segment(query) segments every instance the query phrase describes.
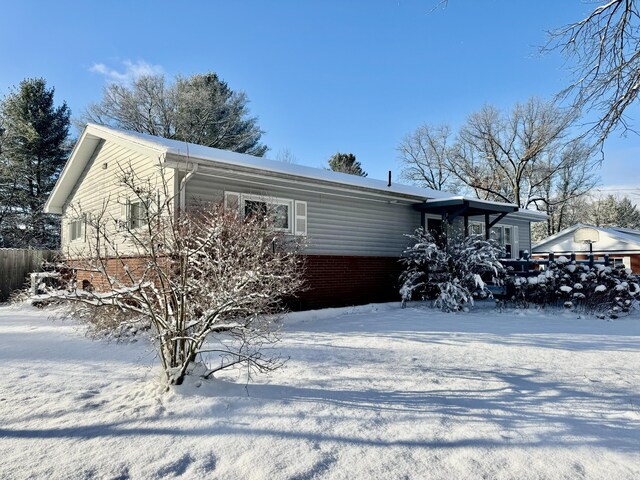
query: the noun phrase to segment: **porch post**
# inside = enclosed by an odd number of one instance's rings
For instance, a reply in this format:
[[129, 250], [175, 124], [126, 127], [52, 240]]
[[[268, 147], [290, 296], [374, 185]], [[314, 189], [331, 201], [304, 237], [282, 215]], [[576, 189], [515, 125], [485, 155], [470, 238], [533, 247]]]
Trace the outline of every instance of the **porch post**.
[[448, 240], [449, 220], [448, 215], [445, 211], [442, 215], [442, 236], [445, 247], [448, 251]]
[[485, 214], [485, 240], [489, 240], [490, 238], [490, 218], [489, 214]]
[[464, 236], [467, 237], [469, 236], [469, 220], [468, 215], [465, 214], [463, 218], [464, 218]]

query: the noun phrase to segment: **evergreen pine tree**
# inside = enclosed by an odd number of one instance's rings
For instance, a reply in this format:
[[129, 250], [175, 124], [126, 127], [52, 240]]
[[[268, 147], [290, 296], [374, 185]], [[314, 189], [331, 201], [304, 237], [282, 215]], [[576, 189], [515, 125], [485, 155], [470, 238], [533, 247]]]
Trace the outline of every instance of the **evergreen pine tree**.
[[607, 195], [606, 197], [596, 200], [590, 204], [586, 210], [585, 218], [583, 222], [597, 226], [604, 227], [620, 227], [625, 228], [640, 229], [640, 213], [636, 207], [629, 198], [625, 197], [620, 199], [612, 195]]
[[43, 207], [64, 165], [70, 150], [68, 139], [70, 122], [70, 112], [65, 102], [59, 107], [54, 106], [54, 88], [48, 89], [43, 78], [23, 80], [18, 87], [0, 101], [0, 197], [0, 246], [15, 247], [57, 248], [59, 241], [58, 220], [53, 216], [44, 214]]
[[367, 173], [362, 169], [359, 161], [357, 161], [355, 155], [351, 153], [346, 154], [337, 152], [328, 161], [330, 170], [359, 176], [366, 177]]
[[101, 124], [232, 151], [262, 156], [267, 152], [268, 148], [260, 142], [263, 132], [258, 125], [257, 118], [250, 116], [247, 96], [242, 92], [235, 92], [213, 72], [177, 78], [174, 82], [167, 82], [163, 75], [148, 75], [137, 78], [131, 85], [111, 84], [106, 87], [101, 101], [90, 105], [81, 117], [82, 128], [87, 121]]

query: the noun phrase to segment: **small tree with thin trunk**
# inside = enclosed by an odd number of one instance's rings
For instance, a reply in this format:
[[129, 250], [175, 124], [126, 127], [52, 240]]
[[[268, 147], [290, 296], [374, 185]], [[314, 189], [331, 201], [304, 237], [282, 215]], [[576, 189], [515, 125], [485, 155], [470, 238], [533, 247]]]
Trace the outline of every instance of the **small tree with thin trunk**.
[[[164, 173], [158, 182], [138, 178], [132, 169], [123, 169], [121, 181], [129, 194], [127, 219], [114, 218], [106, 200], [100, 212], [76, 212], [76, 216], [86, 218], [86, 245], [81, 251], [69, 252], [67, 256], [78, 259], [66, 267], [92, 276], [84, 285], [72, 285], [65, 291], [50, 291], [47, 296], [77, 302], [92, 309], [108, 309], [113, 315], [115, 328], [132, 321], [143, 321], [151, 326], [168, 384], [181, 384], [197, 363], [209, 358], [203, 377], [209, 377], [219, 370], [235, 366], [244, 366], [249, 373], [268, 371], [280, 365], [279, 359], [263, 355], [260, 347], [276, 340], [277, 314], [283, 310], [285, 301], [296, 293], [302, 285], [300, 252], [301, 242], [275, 229], [270, 214], [243, 217], [236, 211], [225, 210], [221, 205], [201, 205], [186, 212], [174, 212]], [[139, 260], [135, 265], [130, 261], [133, 256]]]

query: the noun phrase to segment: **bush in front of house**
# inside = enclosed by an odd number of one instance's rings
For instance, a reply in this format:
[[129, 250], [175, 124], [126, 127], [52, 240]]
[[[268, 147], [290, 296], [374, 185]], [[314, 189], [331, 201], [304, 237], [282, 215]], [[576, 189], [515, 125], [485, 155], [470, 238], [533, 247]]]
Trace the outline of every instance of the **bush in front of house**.
[[411, 245], [405, 250], [401, 259], [404, 268], [400, 278], [401, 287], [400, 291], [403, 307], [411, 299], [433, 300], [436, 307], [444, 311], [457, 311], [466, 309], [469, 305], [473, 305], [474, 297], [486, 297], [491, 295], [486, 282], [501, 283], [505, 270], [499, 260], [504, 254], [503, 249], [494, 240], [486, 240], [477, 235], [454, 238], [445, 245], [435, 239], [431, 233], [419, 227], [414, 234], [408, 236], [412, 241]]
[[640, 294], [640, 281], [629, 269], [622, 266], [587, 265], [578, 263], [561, 256], [556, 261], [549, 264], [547, 269], [534, 276], [528, 277], [508, 277], [507, 282], [510, 300], [521, 306], [532, 304], [541, 306], [555, 305], [582, 311], [604, 315], [614, 318], [620, 314], [629, 312]]

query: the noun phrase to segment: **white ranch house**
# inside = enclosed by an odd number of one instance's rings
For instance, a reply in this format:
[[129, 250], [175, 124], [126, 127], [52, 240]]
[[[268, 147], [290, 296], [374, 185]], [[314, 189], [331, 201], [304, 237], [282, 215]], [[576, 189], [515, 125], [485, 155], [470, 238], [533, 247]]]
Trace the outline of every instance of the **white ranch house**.
[[70, 258], [82, 251], [86, 233], [84, 219], [75, 213], [80, 210], [86, 214], [106, 207], [112, 217], [135, 222], [137, 205], [129, 201], [123, 209], [121, 198], [128, 193], [118, 183], [123, 168], [131, 166], [139, 178], [158, 179], [162, 166], [176, 212], [200, 202], [221, 202], [240, 207], [241, 211], [255, 207], [256, 202], [271, 204], [277, 210], [282, 227], [288, 234], [307, 236], [306, 275], [309, 289], [301, 294], [299, 308], [346, 305], [398, 299], [397, 280], [399, 270], [398, 259], [408, 242], [406, 235], [422, 225], [430, 229], [441, 229], [444, 222], [453, 226], [453, 230], [491, 235], [504, 245], [510, 258], [519, 258], [524, 251], [531, 251], [530, 223], [547, 218], [539, 212], [519, 209], [514, 205], [467, 198], [443, 192], [266, 159], [139, 133], [89, 124], [82, 133], [45, 207], [46, 212], [62, 215], [62, 251]]

